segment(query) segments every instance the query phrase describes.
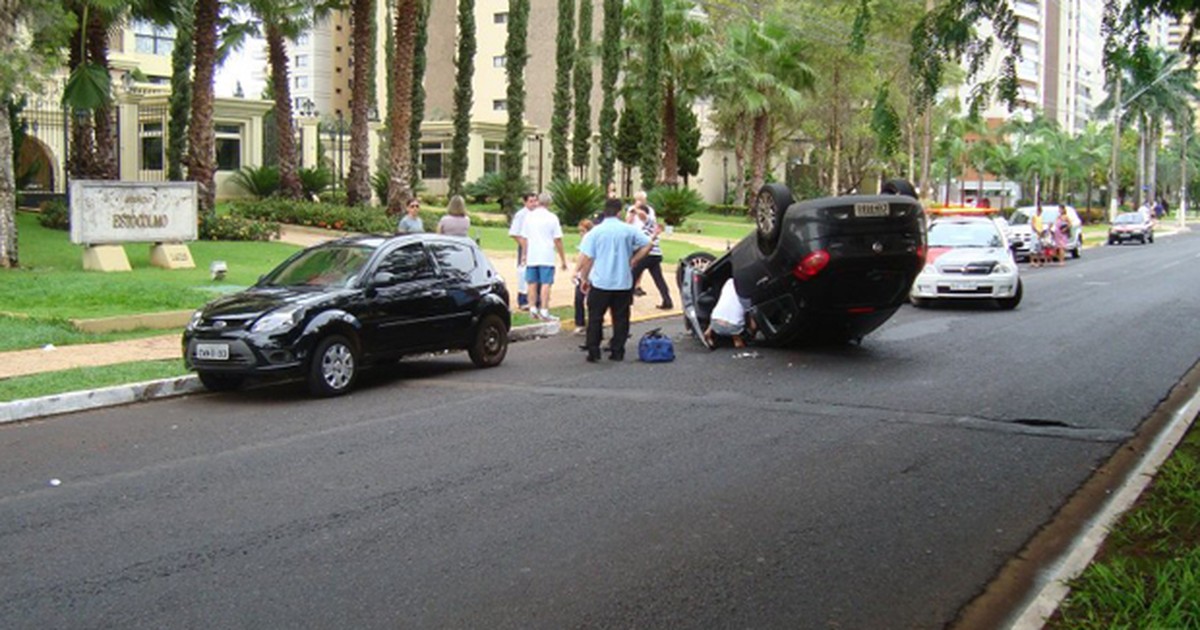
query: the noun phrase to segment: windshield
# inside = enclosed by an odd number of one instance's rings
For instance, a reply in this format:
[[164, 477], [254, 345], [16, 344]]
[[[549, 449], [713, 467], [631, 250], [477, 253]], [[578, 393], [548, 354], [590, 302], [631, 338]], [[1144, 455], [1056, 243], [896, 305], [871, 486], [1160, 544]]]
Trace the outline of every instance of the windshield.
[[995, 225], [989, 222], [936, 222], [928, 229], [928, 247], [1001, 247], [1003, 243], [1002, 238]]
[[1125, 213], [1117, 216], [1113, 224], [1138, 224], [1142, 223], [1142, 217], [1136, 213]]
[[[1028, 225], [1035, 210], [1032, 206], [1028, 208], [1018, 208], [1012, 215], [1009, 220], [1012, 225]], [[1048, 226], [1054, 222], [1058, 216], [1058, 206], [1053, 205], [1043, 206], [1041, 215], [1043, 223]], [[1070, 216], [1068, 213], [1068, 220]]]
[[331, 245], [306, 250], [278, 267], [265, 277], [261, 284], [265, 286], [295, 286], [340, 287], [348, 286], [358, 275], [374, 251], [374, 247], [356, 245]]

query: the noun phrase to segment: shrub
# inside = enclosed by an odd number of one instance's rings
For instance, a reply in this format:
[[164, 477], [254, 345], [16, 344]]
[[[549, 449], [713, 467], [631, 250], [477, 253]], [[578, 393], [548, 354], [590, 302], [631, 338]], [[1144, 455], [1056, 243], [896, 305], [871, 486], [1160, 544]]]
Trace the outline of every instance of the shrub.
[[277, 167], [268, 165], [258, 167], [244, 166], [235, 171], [231, 177], [232, 182], [258, 199], [263, 199], [271, 196], [279, 190], [280, 184], [280, 176]]
[[298, 172], [305, 198], [308, 199], [315, 199], [323, 192], [331, 186], [333, 182], [333, 175], [331, 170], [321, 166], [301, 168]]
[[387, 201], [387, 196], [389, 185], [389, 177], [387, 172], [382, 170], [377, 170], [370, 178], [372, 188], [378, 200], [380, 205], [386, 205]]
[[38, 217], [38, 221], [42, 226], [51, 229], [64, 230], [70, 230], [69, 219], [70, 216], [69, 209], [65, 201], [61, 200], [53, 200], [43, 203], [40, 207], [40, 213]]
[[473, 203], [480, 204], [498, 200], [504, 191], [504, 184], [503, 175], [498, 172], [485, 174], [475, 181], [464, 185], [464, 196]]
[[696, 212], [702, 211], [709, 206], [695, 189], [683, 187], [675, 188], [666, 186], [655, 188], [648, 193], [648, 201], [655, 209], [659, 221], [671, 226], [681, 225], [686, 218]]
[[598, 185], [590, 182], [563, 179], [551, 182], [548, 189], [553, 199], [552, 203], [554, 211], [565, 225], [575, 225], [583, 219], [592, 217], [603, 209], [605, 198], [604, 190]]
[[[259, 201], [238, 200], [230, 202], [230, 211], [233, 215], [252, 219], [329, 229], [371, 233], [392, 233], [395, 228], [395, 221], [386, 215], [385, 209], [378, 207], [355, 207], [273, 198]], [[436, 224], [436, 217], [430, 224], [430, 218], [422, 217], [427, 226]]]
[[276, 223], [256, 220], [238, 216], [228, 215], [218, 215], [202, 217], [199, 228], [199, 238], [204, 240], [239, 241], [266, 241], [279, 238], [280, 232], [280, 226]]

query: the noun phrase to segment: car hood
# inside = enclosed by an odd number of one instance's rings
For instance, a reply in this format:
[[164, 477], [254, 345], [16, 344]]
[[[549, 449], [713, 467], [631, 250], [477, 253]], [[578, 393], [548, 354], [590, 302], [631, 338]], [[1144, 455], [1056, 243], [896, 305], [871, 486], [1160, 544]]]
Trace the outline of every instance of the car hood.
[[1003, 248], [958, 247], [960, 248], [930, 247], [926, 260], [927, 264], [937, 263], [939, 265], [963, 265], [985, 263], [1007, 262], [1010, 257], [1009, 251]]
[[308, 307], [331, 300], [342, 294], [345, 290], [334, 291], [300, 287], [252, 287], [249, 289], [219, 298], [211, 302], [203, 308], [204, 317], [213, 319], [228, 318], [244, 318], [257, 316], [283, 306], [298, 305]]

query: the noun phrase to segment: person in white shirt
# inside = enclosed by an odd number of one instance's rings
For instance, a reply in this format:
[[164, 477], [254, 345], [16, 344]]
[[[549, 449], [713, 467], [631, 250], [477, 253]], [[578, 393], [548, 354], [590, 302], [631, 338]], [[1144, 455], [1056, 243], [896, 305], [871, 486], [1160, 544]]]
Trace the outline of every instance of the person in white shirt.
[[549, 309], [551, 288], [554, 282], [555, 264], [555, 252], [561, 263], [561, 267], [565, 272], [567, 265], [562, 239], [563, 234], [559, 218], [548, 209], [552, 199], [548, 193], [543, 192], [538, 197], [538, 205], [525, 216], [521, 233], [524, 256], [525, 273], [531, 299], [537, 300], [537, 307], [529, 310], [536, 319], [552, 319]]
[[[521, 235], [525, 218], [531, 209], [537, 206], [537, 197], [533, 192], [528, 192], [523, 195], [523, 206], [513, 215], [510, 225], [509, 234], [517, 244], [517, 251], [518, 267], [517, 271], [518, 281], [517, 300], [519, 309], [524, 310], [529, 309], [526, 275], [526, 270], [524, 266], [524, 247]], [[534, 307], [537, 308], [536, 297]]]
[[[704, 333], [707, 344], [710, 348], [715, 347], [715, 335], [731, 338], [735, 347], [740, 349], [746, 345], [741, 335], [747, 330], [746, 321], [746, 311], [749, 301], [740, 297], [736, 290], [734, 281], [731, 277], [723, 285], [717, 302], [712, 311], [709, 326]], [[751, 331], [753, 326], [751, 321]]]

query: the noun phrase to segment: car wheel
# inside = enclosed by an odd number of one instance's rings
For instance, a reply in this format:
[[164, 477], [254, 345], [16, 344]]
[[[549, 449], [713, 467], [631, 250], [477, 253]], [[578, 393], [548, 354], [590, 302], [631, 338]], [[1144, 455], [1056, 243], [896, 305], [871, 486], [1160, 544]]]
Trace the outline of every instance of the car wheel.
[[358, 373], [358, 358], [356, 349], [349, 339], [341, 335], [334, 334], [321, 339], [316, 346], [309, 363], [308, 386], [313, 395], [325, 397], [342, 395], [349, 391], [353, 385]]
[[774, 251], [779, 241], [782, 230], [783, 218], [788, 208], [794, 201], [790, 190], [784, 184], [770, 183], [763, 186], [755, 196], [753, 208], [759, 247], [764, 254], [770, 254]]
[[1071, 256], [1074, 260], [1080, 258], [1082, 249], [1082, 239], [1080, 238], [1074, 243], [1074, 247], [1070, 250]]
[[1154, 237], [1152, 232], [1151, 232], [1148, 237], [1148, 242], [1150, 243], [1154, 243]]
[[1023, 284], [1018, 280], [1017, 289], [1013, 296], [1009, 298], [996, 299], [997, 306], [1003, 310], [1014, 310], [1019, 304], [1023, 296]]
[[677, 287], [682, 290], [684, 275], [689, 269], [698, 269], [702, 270], [708, 267], [717, 258], [708, 252], [695, 252], [681, 259], [676, 272]]
[[893, 179], [885, 182], [881, 188], [881, 194], [890, 194], [908, 196], [914, 199], [919, 199], [916, 190], [912, 183], [903, 179]]
[[498, 366], [505, 358], [508, 345], [508, 331], [501, 317], [494, 314], [489, 314], [482, 318], [476, 329], [474, 340], [467, 351], [472, 361], [477, 367], [486, 368]]
[[219, 392], [236, 390], [240, 388], [244, 381], [243, 377], [209, 372], [198, 372], [197, 375], [204, 387], [210, 391]]
[[1107, 244], [1110, 246], [1112, 246], [1116, 244], [1117, 242], [1115, 239], [1109, 238]]
[[910, 297], [910, 302], [914, 307], [919, 308], [926, 308], [929, 304], [929, 300], [926, 298]]

